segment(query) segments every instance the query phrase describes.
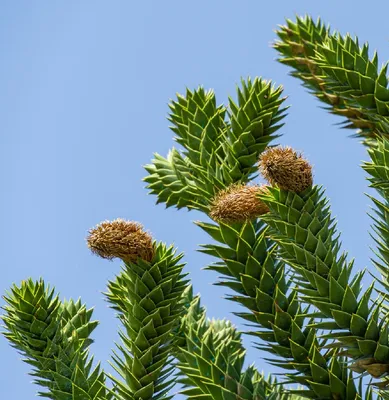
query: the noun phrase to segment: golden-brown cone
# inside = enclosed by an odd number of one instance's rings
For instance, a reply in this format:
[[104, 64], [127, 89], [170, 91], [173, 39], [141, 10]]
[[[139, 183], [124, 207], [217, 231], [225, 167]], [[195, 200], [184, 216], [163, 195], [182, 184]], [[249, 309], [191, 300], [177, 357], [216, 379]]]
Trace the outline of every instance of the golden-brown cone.
[[258, 195], [266, 190], [266, 186], [250, 186], [239, 184], [235, 184], [219, 192], [212, 201], [210, 208], [210, 217], [215, 221], [228, 223], [239, 222], [243, 222], [247, 220], [252, 220], [269, 211], [268, 207], [258, 198]]
[[260, 171], [265, 179], [272, 185], [276, 185], [281, 189], [300, 193], [312, 185], [313, 182], [312, 169], [311, 165], [299, 154], [290, 147], [274, 147], [266, 150], [260, 157], [258, 165]]
[[144, 231], [142, 225], [136, 222], [119, 219], [112, 221], [104, 221], [89, 231], [89, 235], [87, 238], [87, 243], [92, 252], [103, 258], [108, 259], [119, 258], [126, 262], [135, 262], [139, 258], [149, 262], [153, 259], [154, 253], [153, 239], [148, 233]]

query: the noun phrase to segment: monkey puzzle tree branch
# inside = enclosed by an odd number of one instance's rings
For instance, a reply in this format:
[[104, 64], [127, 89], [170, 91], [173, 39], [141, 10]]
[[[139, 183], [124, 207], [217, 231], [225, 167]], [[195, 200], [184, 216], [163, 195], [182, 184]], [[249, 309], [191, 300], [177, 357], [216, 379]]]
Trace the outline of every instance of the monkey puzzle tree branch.
[[[381, 140], [377, 140], [377, 146], [368, 150], [371, 160], [370, 162], [365, 162], [362, 167], [369, 175], [370, 187], [374, 188], [382, 198], [381, 200], [369, 195], [375, 206], [374, 214], [370, 215], [374, 222], [373, 227], [375, 236], [373, 237], [377, 247], [377, 251], [375, 251], [376, 259], [372, 259], [373, 264], [382, 276], [380, 282], [386, 291], [389, 292], [389, 205], [388, 201], [389, 197], [389, 141], [385, 137]], [[381, 293], [387, 298], [387, 293]]]
[[124, 329], [120, 334], [122, 344], [117, 344], [118, 352], [114, 352], [113, 359], [113, 366], [120, 376], [122, 380], [110, 375], [116, 386], [115, 395], [117, 399], [129, 399], [158, 400], [172, 397], [166, 395], [176, 381], [170, 378], [174, 368], [171, 364], [173, 349], [173, 330], [178, 324], [183, 312], [181, 301], [182, 294], [188, 282], [182, 272], [184, 264], [179, 263], [183, 255], [176, 255], [172, 247], [167, 248], [163, 243], [155, 246], [155, 255], [150, 262], [139, 259], [135, 262], [127, 262], [122, 271], [115, 280], [109, 282], [106, 296], [113, 309], [118, 312], [118, 317], [122, 324]]
[[241, 81], [241, 88], [237, 87], [237, 103], [229, 96], [229, 109], [228, 109], [229, 121], [225, 134], [223, 145], [226, 150], [226, 158], [225, 165], [229, 170], [234, 182], [246, 183], [252, 175], [257, 172], [255, 165], [260, 154], [271, 142], [281, 135], [275, 134], [284, 124], [280, 123], [286, 115], [286, 111], [288, 107], [283, 106], [286, 97], [281, 97], [283, 89], [280, 85], [277, 87], [270, 82], [266, 81], [261, 78], [255, 78], [252, 82], [251, 78]]
[[[351, 376], [347, 371], [347, 366], [342, 359], [335, 364], [331, 360], [335, 353], [331, 351], [323, 354], [319, 350], [326, 343], [317, 339], [315, 328], [306, 324], [313, 321], [305, 316], [307, 309], [300, 306], [296, 291], [291, 289], [292, 279], [286, 271], [285, 264], [277, 258], [277, 247], [269, 237], [269, 228], [259, 220], [242, 222], [228, 225], [220, 221], [219, 225], [199, 222], [198, 224], [216, 240], [224, 245], [203, 245], [201, 251], [220, 259], [221, 261], [206, 267], [221, 274], [220, 280], [217, 284], [231, 289], [237, 293], [226, 298], [245, 307], [249, 311], [234, 313], [249, 322], [252, 328], [246, 333], [261, 339], [266, 343], [255, 346], [259, 349], [271, 353], [274, 357], [265, 359], [268, 363], [291, 371], [286, 374], [287, 382], [299, 383], [307, 388], [291, 392], [305, 397], [331, 399], [337, 393], [343, 396], [355, 396], [356, 390]], [[334, 380], [338, 383], [336, 387], [330, 382]]]
[[254, 399], [277, 400], [299, 399], [300, 398], [283, 392], [281, 385], [276, 385], [276, 381], [270, 379], [266, 380], [252, 365], [243, 371], [245, 351], [242, 345], [241, 336], [227, 320], [211, 320], [206, 318], [205, 310], [200, 304], [200, 296], [193, 297], [191, 286], [185, 294], [186, 313], [181, 322], [176, 341], [179, 373], [179, 382], [185, 386], [181, 393], [186, 395], [188, 399], [229, 399], [233, 400], [237, 398], [250, 400]]
[[364, 272], [352, 273], [353, 261], [347, 262], [347, 254], [340, 253], [340, 243], [335, 223], [323, 191], [319, 186], [302, 185], [297, 193], [286, 189], [283, 178], [287, 173], [290, 188], [296, 187], [294, 181], [302, 182], [301, 174], [307, 172], [301, 169], [301, 156], [295, 158], [291, 149], [289, 159], [284, 155], [282, 161], [275, 157], [271, 160], [272, 153], [277, 153], [278, 149], [269, 149], [270, 154], [261, 156], [260, 168], [270, 174], [275, 185], [280, 185], [284, 188], [270, 187], [268, 192], [260, 194], [259, 198], [269, 207], [270, 212], [261, 217], [272, 229], [270, 236], [278, 245], [281, 251], [280, 255], [285, 262], [293, 268], [296, 274], [295, 278], [302, 301], [315, 306], [319, 311], [315, 318], [325, 318], [324, 322], [315, 322], [312, 326], [321, 329], [334, 331], [327, 338], [337, 340], [328, 347], [340, 347], [346, 350], [344, 354], [357, 360], [353, 367], [358, 372], [366, 371], [374, 377], [379, 377], [389, 370], [389, 350], [387, 320], [381, 320], [379, 305], [370, 302], [373, 285], [361, 294], [361, 283]]
[[[327, 104], [330, 112], [347, 118], [347, 122], [342, 125], [346, 128], [359, 129], [356, 136], [364, 138], [365, 144], [372, 145], [376, 136], [387, 136], [389, 109], [389, 92], [387, 75], [387, 63], [379, 70], [377, 52], [370, 61], [367, 43], [360, 47], [358, 38], [353, 39], [350, 35], [342, 36], [337, 32], [331, 33], [330, 28], [325, 26], [319, 18], [315, 23], [310, 16], [302, 18], [297, 17], [295, 22], [288, 20], [286, 26], [281, 26], [277, 33], [280, 40], [273, 45], [280, 54], [279, 61], [289, 66], [293, 69], [292, 75], [302, 80], [305, 86], [320, 100]], [[383, 118], [376, 119], [377, 115]]]
[[90, 335], [97, 325], [98, 321], [91, 321], [92, 309], [87, 310], [80, 300], [76, 302], [71, 301], [61, 302], [52, 289], [46, 286], [43, 281], [34, 282], [30, 279], [22, 282], [20, 286], [14, 285], [4, 298], [7, 304], [4, 308], [6, 314], [2, 316], [6, 329], [4, 335], [16, 349], [20, 351], [25, 357], [24, 361], [31, 365], [34, 369], [32, 375], [36, 377], [34, 382], [47, 389], [46, 393], [40, 391], [38, 395], [55, 400], [76, 400], [80, 399], [101, 400], [106, 400], [111, 398], [106, 389], [104, 374], [99, 365], [93, 367], [93, 358], [88, 357], [88, 348], [92, 342]]
[[174, 368], [171, 362], [173, 355], [173, 332], [177, 327], [183, 312], [182, 297], [188, 283], [183, 272], [184, 264], [180, 263], [183, 254], [176, 255], [175, 250], [162, 243], [156, 243], [139, 223], [118, 219], [113, 221], [104, 221], [91, 230], [87, 239], [88, 245], [93, 252], [106, 259], [119, 258], [125, 263], [120, 274], [112, 281], [108, 283], [107, 299], [113, 309], [117, 311], [117, 315], [123, 326], [124, 330], [120, 332], [121, 344], [117, 344], [118, 352], [114, 352], [112, 365], [121, 378], [109, 375], [115, 386], [112, 394], [119, 400], [156, 400], [170, 398], [167, 394], [176, 381], [170, 378]]

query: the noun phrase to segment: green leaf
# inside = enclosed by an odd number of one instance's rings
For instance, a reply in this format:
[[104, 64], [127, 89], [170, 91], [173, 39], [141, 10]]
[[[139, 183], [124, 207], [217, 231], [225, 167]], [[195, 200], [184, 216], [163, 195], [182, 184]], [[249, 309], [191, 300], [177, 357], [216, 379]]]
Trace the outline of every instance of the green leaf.
[[227, 244], [230, 248], [234, 249], [237, 247], [239, 239], [239, 233], [229, 226], [225, 224], [221, 223], [220, 226], [220, 231], [222, 236], [223, 242], [223, 243]]
[[365, 319], [361, 317], [357, 314], [353, 314], [351, 319], [350, 328], [351, 332], [356, 336], [360, 336], [363, 337], [366, 331], [367, 327], [367, 323]]
[[355, 313], [358, 307], [358, 303], [350, 287], [347, 285], [343, 299], [342, 304], [342, 310], [346, 313]]
[[348, 329], [350, 328], [351, 320], [351, 315], [343, 311], [333, 310], [332, 313], [333, 316], [335, 321], [340, 328]]

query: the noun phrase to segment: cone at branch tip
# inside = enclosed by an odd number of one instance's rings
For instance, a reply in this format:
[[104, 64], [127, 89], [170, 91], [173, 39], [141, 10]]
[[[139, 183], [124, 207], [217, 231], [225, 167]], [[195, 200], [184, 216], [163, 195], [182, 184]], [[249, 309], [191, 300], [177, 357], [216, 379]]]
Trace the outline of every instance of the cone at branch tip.
[[274, 147], [268, 149], [261, 154], [258, 164], [259, 169], [263, 176], [271, 185], [280, 187], [280, 189], [299, 193], [301, 193], [313, 184], [312, 166], [303, 157], [290, 147]]
[[155, 251], [152, 236], [143, 230], [143, 226], [139, 223], [131, 221], [127, 221], [119, 218], [113, 221], [105, 221], [99, 224], [94, 228], [90, 230], [87, 239], [87, 243], [92, 252], [101, 257], [107, 259], [119, 258], [126, 262], [136, 262], [138, 258], [150, 262], [154, 255]]
[[252, 220], [268, 212], [269, 210], [267, 206], [258, 198], [258, 195], [263, 193], [267, 190], [265, 186], [251, 186], [240, 184], [234, 184], [218, 193], [211, 202], [210, 209], [210, 217], [217, 222], [231, 223], [238, 222], [244, 222], [247, 220]]

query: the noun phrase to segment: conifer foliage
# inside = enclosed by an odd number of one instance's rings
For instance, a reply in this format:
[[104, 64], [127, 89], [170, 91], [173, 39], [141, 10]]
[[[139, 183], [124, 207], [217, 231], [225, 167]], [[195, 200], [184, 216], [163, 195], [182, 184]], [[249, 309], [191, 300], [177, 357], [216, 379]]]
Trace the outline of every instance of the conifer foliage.
[[[217, 284], [226, 288], [226, 299], [240, 305], [239, 317], [245, 330], [240, 332], [230, 321], [208, 318], [199, 296], [194, 294], [180, 254], [174, 248], [156, 240], [137, 222], [120, 219], [102, 222], [88, 232], [87, 244], [91, 252], [105, 259], [120, 258], [123, 263], [122, 269], [108, 285], [105, 296], [121, 323], [120, 340], [112, 354], [111, 365], [116, 373], [105, 372], [89, 353], [92, 333], [99, 323], [92, 319], [92, 311], [79, 301], [64, 301], [43, 281], [27, 280], [12, 286], [4, 296], [3, 335], [31, 366], [40, 396], [56, 400], [157, 400], [174, 398], [175, 383], [181, 384], [181, 394], [188, 399], [242, 400], [283, 399], [366, 400], [389, 397], [389, 91], [386, 64], [379, 69], [377, 54], [370, 56], [367, 44], [360, 46], [357, 38], [334, 32], [321, 21], [305, 16], [278, 28], [275, 45], [280, 60], [329, 111], [345, 118], [343, 127], [352, 129], [368, 150], [362, 167], [378, 196], [369, 196], [373, 204], [372, 224], [375, 247], [371, 263], [375, 270], [373, 283], [366, 288], [363, 284], [365, 270], [357, 270], [344, 248], [323, 187], [316, 182], [310, 162], [292, 148], [275, 144], [287, 112], [283, 88], [261, 78], [242, 79], [235, 98], [230, 98], [227, 105], [217, 105], [215, 92], [199, 87], [171, 100], [169, 119], [177, 146], [165, 157], [156, 153], [146, 170], [145, 182], [150, 193], [166, 206], [201, 211], [205, 217], [195, 224], [209, 235], [211, 241], [198, 250], [214, 258], [205, 269], [219, 273]], [[258, 352], [258, 361], [246, 367], [242, 334], [250, 335]], [[281, 377], [264, 376], [267, 364], [284, 369]]]

